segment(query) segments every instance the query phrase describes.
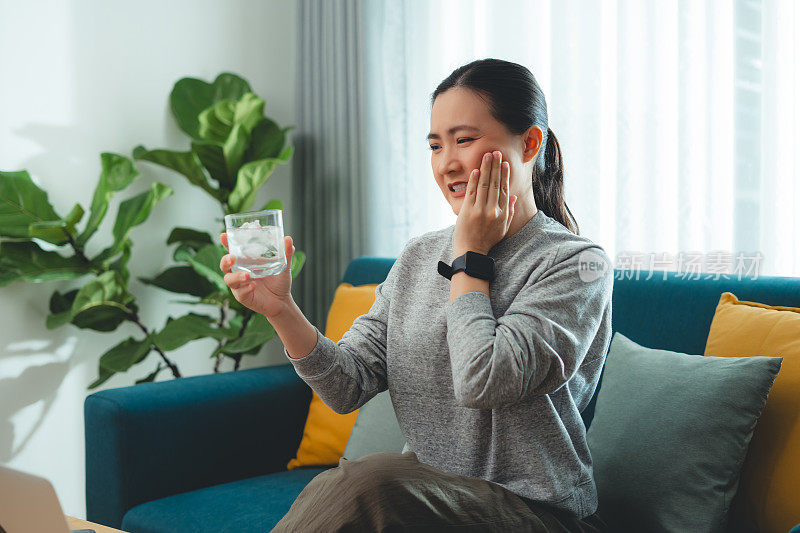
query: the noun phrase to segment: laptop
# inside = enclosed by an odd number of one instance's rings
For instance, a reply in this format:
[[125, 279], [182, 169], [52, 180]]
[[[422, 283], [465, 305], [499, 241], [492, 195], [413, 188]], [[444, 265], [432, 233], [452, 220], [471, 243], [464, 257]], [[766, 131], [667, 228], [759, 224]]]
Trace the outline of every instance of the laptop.
[[49, 481], [43, 478], [6, 467], [0, 465], [0, 533], [93, 533], [95, 530], [70, 530], [66, 519], [53, 487]]

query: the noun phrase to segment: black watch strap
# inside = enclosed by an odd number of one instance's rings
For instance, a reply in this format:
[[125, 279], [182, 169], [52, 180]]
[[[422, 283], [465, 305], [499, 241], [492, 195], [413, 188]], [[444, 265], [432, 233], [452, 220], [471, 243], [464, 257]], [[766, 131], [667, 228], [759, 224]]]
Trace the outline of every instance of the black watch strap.
[[439, 273], [447, 279], [451, 279], [453, 274], [452, 267], [443, 261], [439, 261], [437, 268]]
[[495, 266], [494, 259], [490, 256], [471, 251], [467, 251], [466, 253], [456, 258], [451, 266], [439, 260], [438, 266], [438, 270], [440, 274], [448, 279], [452, 279], [452, 275], [457, 272], [462, 270], [470, 276], [481, 279], [492, 281], [495, 276]]

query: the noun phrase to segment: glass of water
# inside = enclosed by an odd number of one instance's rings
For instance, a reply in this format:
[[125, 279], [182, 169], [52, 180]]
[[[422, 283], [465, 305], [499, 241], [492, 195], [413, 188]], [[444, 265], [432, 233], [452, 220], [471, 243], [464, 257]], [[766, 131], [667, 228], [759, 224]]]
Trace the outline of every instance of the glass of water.
[[224, 215], [229, 253], [235, 257], [235, 262], [232, 267], [231, 271], [242, 271], [250, 273], [251, 278], [261, 278], [281, 273], [287, 267], [282, 216], [282, 210], [278, 209], [267, 210]]

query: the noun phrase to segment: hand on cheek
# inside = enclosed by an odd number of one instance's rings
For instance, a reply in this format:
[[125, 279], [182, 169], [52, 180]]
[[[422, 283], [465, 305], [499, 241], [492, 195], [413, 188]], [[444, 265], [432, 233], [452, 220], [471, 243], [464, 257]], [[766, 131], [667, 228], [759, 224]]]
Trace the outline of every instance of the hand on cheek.
[[502, 161], [502, 154], [498, 151], [486, 153], [481, 161], [480, 168], [474, 170], [470, 175], [466, 191], [455, 227], [453, 248], [455, 258], [469, 250], [485, 254], [498, 242], [504, 238], [513, 219], [516, 196], [509, 196], [510, 166], [507, 161]]

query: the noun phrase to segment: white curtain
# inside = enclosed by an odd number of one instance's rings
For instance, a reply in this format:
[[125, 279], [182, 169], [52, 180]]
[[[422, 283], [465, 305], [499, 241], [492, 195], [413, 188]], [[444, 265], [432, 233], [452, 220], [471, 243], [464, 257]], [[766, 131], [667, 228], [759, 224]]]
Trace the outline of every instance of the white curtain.
[[800, 276], [800, 103], [800, 2], [793, 0], [678, 0], [547, 0], [525, 1], [495, 0], [393, 1], [366, 2], [365, 115], [369, 250], [376, 255], [396, 256], [410, 237], [454, 224], [456, 219], [434, 181], [425, 136], [430, 126], [430, 93], [454, 68], [478, 58], [496, 57], [528, 66], [546, 95], [550, 122], [564, 153], [566, 201], [578, 221], [581, 233], [604, 247], [618, 267], [688, 271], [687, 263], [693, 261], [700, 272], [736, 272], [744, 260], [751, 275]]

